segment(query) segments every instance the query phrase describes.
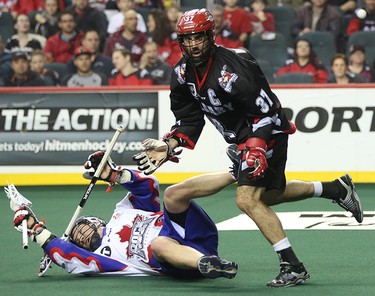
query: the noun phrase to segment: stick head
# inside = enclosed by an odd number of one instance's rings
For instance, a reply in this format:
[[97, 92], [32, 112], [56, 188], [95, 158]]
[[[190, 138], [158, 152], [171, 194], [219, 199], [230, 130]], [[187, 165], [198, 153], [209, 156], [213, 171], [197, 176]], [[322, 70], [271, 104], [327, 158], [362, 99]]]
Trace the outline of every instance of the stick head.
[[29, 207], [33, 206], [32, 205], [32, 202], [30, 201], [20, 193], [18, 191], [14, 185], [12, 184], [11, 184], [6, 187], [4, 187], [4, 190], [7, 196], [10, 201], [10, 207], [12, 211], [16, 211], [20, 206], [25, 205]]
[[123, 132], [125, 128], [121, 125], [118, 125], [116, 130], [121, 133], [122, 132]]

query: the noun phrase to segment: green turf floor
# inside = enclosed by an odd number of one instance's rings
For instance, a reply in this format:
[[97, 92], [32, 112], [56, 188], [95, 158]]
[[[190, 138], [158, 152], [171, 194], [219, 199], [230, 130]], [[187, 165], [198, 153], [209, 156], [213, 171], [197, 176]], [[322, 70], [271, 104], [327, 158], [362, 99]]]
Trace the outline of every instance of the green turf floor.
[[[224, 279], [187, 281], [173, 279], [165, 277], [89, 277], [66, 274], [62, 269], [55, 266], [42, 278], [38, 278], [36, 274], [42, 254], [41, 249], [32, 243], [27, 251], [21, 248], [21, 235], [12, 228], [12, 216], [5, 194], [1, 194], [0, 203], [1, 214], [0, 225], [1, 242], [0, 247], [0, 281], [1, 285], [0, 296], [15, 295], [86, 295], [90, 296], [121, 295], [278, 295], [318, 295], [347, 296], [375, 295], [375, 231], [355, 230], [331, 231], [327, 230], [288, 230], [287, 234], [296, 252], [311, 274], [311, 280], [305, 284], [297, 287], [277, 289], [269, 289], [264, 285], [278, 273], [278, 258], [259, 231], [221, 231], [219, 252], [223, 257], [239, 262], [239, 271], [237, 277], [231, 280]], [[45, 218], [49, 229], [59, 235], [63, 233], [85, 189], [84, 186], [49, 186], [45, 187], [18, 187], [23, 194], [33, 201], [33, 208], [37, 215]], [[199, 201], [203, 208], [208, 212], [216, 223], [240, 214], [234, 203], [235, 187], [230, 187], [219, 194]], [[108, 220], [116, 202], [124, 195], [119, 186], [110, 194], [105, 193], [105, 186], [96, 186], [82, 213], [96, 215]], [[273, 208], [277, 211], [337, 211], [341, 209], [324, 199], [311, 199], [301, 202], [281, 205]], [[357, 188], [365, 211], [375, 211], [375, 185], [359, 184]]]

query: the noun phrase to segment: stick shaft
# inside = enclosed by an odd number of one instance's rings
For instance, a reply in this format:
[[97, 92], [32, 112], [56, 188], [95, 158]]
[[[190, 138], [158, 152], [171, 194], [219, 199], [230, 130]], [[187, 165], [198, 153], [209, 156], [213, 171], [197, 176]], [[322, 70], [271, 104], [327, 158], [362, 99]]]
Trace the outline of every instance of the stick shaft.
[[22, 222], [22, 234], [23, 248], [26, 249], [28, 248], [28, 244], [27, 227], [27, 221], [24, 219]]
[[116, 130], [116, 131], [98, 167], [94, 174], [94, 175], [84, 194], [71, 219], [64, 233], [62, 239], [67, 240], [70, 233], [80, 213], [91, 193], [94, 186], [101, 174], [111, 153], [118, 138], [123, 130], [123, 126], [119, 126]]

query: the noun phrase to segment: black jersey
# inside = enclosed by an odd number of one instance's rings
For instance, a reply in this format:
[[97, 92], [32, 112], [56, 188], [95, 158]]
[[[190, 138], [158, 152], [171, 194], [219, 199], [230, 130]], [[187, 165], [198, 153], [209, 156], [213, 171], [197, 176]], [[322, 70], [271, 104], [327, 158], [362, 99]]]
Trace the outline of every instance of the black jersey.
[[193, 149], [200, 135], [205, 123], [204, 116], [209, 119], [222, 135], [227, 142], [240, 144], [252, 137], [259, 137], [268, 142], [273, 134], [291, 131], [292, 126], [287, 119], [276, 95], [272, 92], [264, 75], [256, 61], [246, 49], [227, 49], [216, 45], [213, 57], [209, 62], [207, 73], [200, 82], [193, 66], [188, 64], [183, 57], [176, 66], [172, 75], [170, 99], [171, 99], [171, 109], [175, 116], [176, 122], [172, 129], [175, 137], [182, 146]]

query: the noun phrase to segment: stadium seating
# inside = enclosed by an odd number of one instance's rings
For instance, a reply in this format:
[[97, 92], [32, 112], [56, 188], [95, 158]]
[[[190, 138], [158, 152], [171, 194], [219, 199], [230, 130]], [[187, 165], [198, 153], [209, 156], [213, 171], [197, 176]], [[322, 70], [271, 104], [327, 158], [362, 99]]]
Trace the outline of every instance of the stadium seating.
[[331, 32], [318, 31], [314, 32], [305, 33], [301, 38], [306, 39], [312, 44], [312, 47], [315, 52], [320, 60], [326, 68], [330, 67], [331, 60], [337, 51], [336, 49], [335, 38]]
[[371, 65], [373, 64], [375, 57], [375, 31], [367, 31], [369, 32], [362, 31], [358, 31], [360, 32], [356, 32], [349, 36], [347, 44], [347, 53], [349, 53], [351, 46], [355, 45], [356, 44], [360, 44], [364, 46], [366, 51], [366, 62]]
[[258, 63], [265, 76], [267, 79], [268, 83], [273, 83], [274, 81], [274, 76], [275, 68], [267, 61], [263, 59], [261, 59], [257, 60]]
[[0, 34], [4, 43], [5, 44], [8, 38], [10, 38], [14, 33], [15, 35], [14, 23], [13, 18], [11, 14], [6, 12], [1, 12], [0, 15]]
[[283, 34], [286, 40], [286, 45], [289, 47], [293, 48], [294, 46], [294, 39], [291, 34], [291, 27], [295, 19], [296, 14], [295, 10], [291, 7], [285, 6], [271, 6], [273, 7], [268, 7], [264, 10], [273, 14], [275, 21], [275, 26], [276, 32]]
[[313, 79], [311, 75], [303, 73], [294, 72], [292, 73], [285, 73], [278, 76], [274, 78], [274, 83], [287, 84], [293, 84], [309, 83], [313, 83]]
[[67, 72], [67, 65], [63, 63], [60, 63], [52, 62], [45, 65], [45, 67], [51, 71], [56, 71], [58, 73], [60, 81], [66, 74]]
[[258, 60], [262, 59], [268, 61], [270, 65], [274, 68], [274, 73], [278, 68], [282, 67], [287, 59], [287, 50], [286, 41], [284, 35], [280, 33], [275, 33], [273, 38], [265, 39], [263, 35], [256, 35], [251, 38], [250, 41], [249, 49], [252, 55]]

